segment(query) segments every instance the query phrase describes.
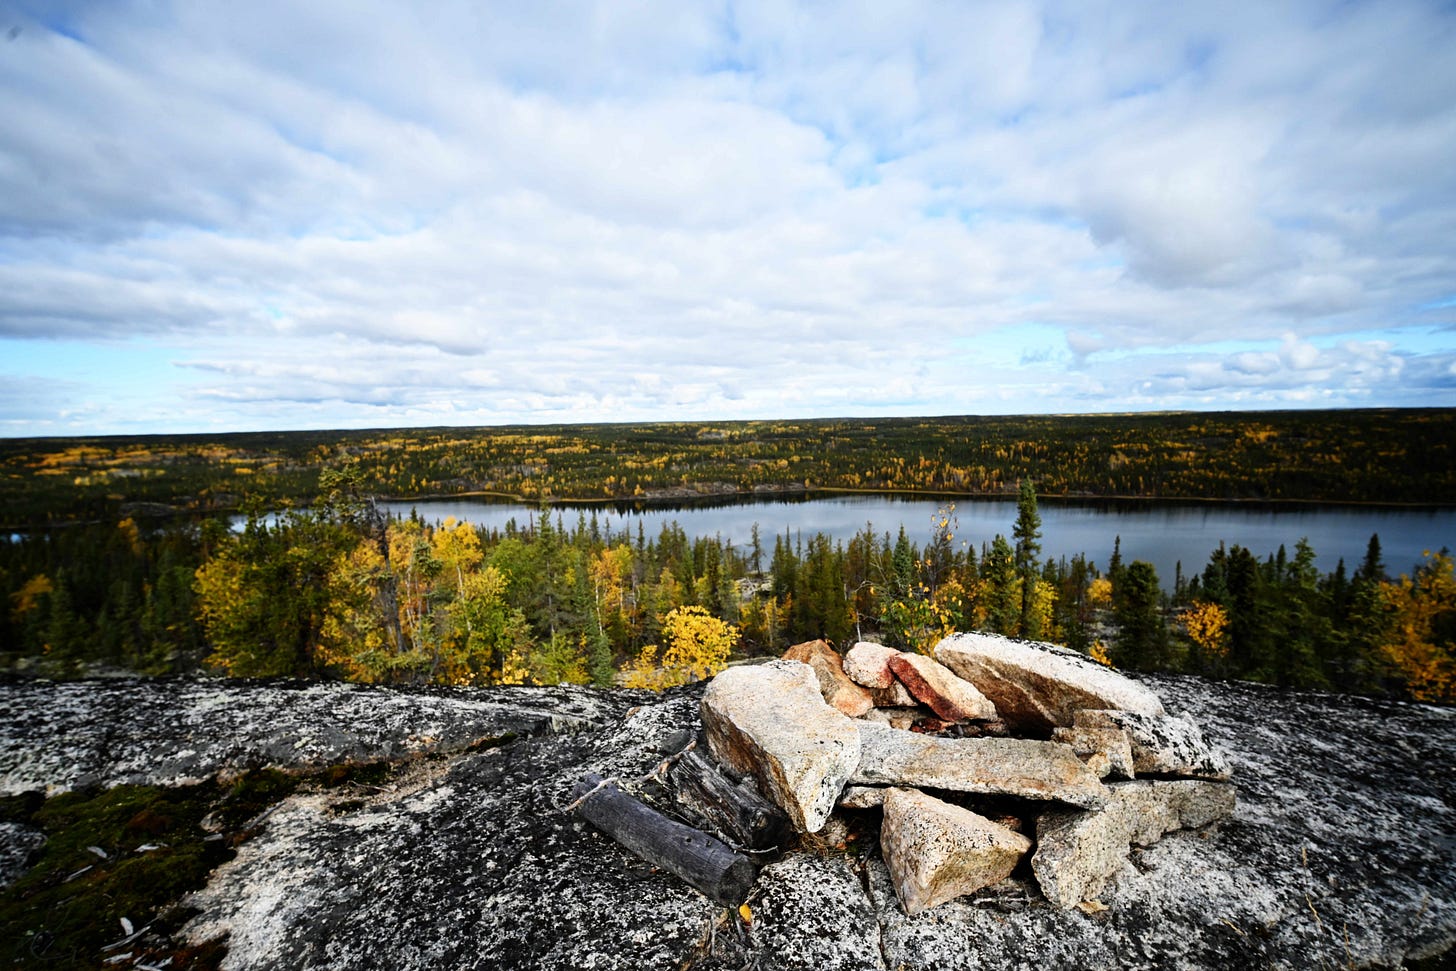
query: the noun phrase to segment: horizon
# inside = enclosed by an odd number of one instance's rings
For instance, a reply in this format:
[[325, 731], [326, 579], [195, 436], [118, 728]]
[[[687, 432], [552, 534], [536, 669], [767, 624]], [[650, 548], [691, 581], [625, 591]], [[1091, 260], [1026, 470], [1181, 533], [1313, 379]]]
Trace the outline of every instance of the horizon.
[[380, 434], [441, 431], [505, 431], [514, 429], [634, 427], [656, 425], [697, 425], [701, 426], [790, 422], [934, 421], [1112, 418], [1134, 418], [1189, 415], [1251, 416], [1376, 411], [1453, 411], [1456, 405], [1421, 405], [1399, 406], [1358, 405], [1339, 407], [1322, 406], [1274, 408], [1166, 409], [1139, 411], [1036, 412], [1021, 413], [837, 415], [724, 418], [691, 418], [651, 419], [636, 421], [583, 420], [577, 421], [507, 422], [483, 424], [395, 425], [344, 427], [250, 428], [138, 432], [17, 435], [0, 432], [0, 441], [44, 441], [48, 440], [173, 438], [283, 434], [296, 435], [359, 434]]
[[184, 5], [17, 0], [0, 13], [0, 94], [9, 109], [0, 136], [0, 439], [568, 425], [1286, 411], [1456, 407], [1456, 25], [1456, 9], [1426, 0], [1228, 4], [1175, 10], [1152, 4], [871, 4], [827, 10], [789, 2], [557, 6], [448, 3], [428, 10], [367, 3]]

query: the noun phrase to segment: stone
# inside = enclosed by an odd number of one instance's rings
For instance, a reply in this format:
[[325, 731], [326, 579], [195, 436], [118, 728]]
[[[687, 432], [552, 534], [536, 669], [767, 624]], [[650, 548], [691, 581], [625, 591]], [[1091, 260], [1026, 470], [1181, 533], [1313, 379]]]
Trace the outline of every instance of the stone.
[[1076, 725], [1070, 728], [1059, 727], [1052, 731], [1051, 740], [1070, 745], [1075, 753], [1102, 778], [1132, 779], [1135, 774], [1132, 750], [1127, 733], [1117, 728], [1105, 728]]
[[1134, 770], [1140, 775], [1158, 775], [1225, 780], [1231, 776], [1228, 762], [1207, 744], [1199, 727], [1189, 718], [1164, 715], [1158, 716], [1115, 710], [1081, 710], [1074, 715], [1074, 723], [1078, 728], [1119, 730], [1125, 734], [1130, 744]]
[[713, 678], [703, 696], [699, 710], [712, 754], [722, 763], [745, 774], [753, 774], [765, 796], [785, 810], [797, 830], [814, 833], [824, 825], [844, 785], [859, 761], [861, 742], [856, 722], [827, 704], [820, 693], [818, 680], [810, 666], [797, 661], [779, 660], [765, 664], [730, 668]]
[[890, 659], [902, 652], [879, 644], [861, 641], [852, 646], [844, 658], [844, 671], [853, 680], [864, 687], [872, 689], [887, 689], [895, 682], [895, 677], [889, 666]]
[[1046, 643], [1016, 640], [991, 633], [955, 634], [942, 640], [933, 651], [936, 659], [960, 677], [972, 683], [994, 703], [1001, 717], [1017, 730], [1039, 732], [1073, 725], [1073, 712], [1083, 708], [1128, 710], [1150, 715], [1164, 715], [1162, 703], [1152, 691], [1137, 682], [1077, 652]]
[[869, 710], [860, 717], [864, 720], [886, 725], [896, 729], [908, 731], [922, 716], [920, 709], [912, 707], [905, 707], [883, 708], [877, 707]]
[[883, 804], [888, 788], [879, 786], [867, 786], [847, 785], [843, 791], [838, 804], [839, 808], [864, 810], [880, 808]]
[[851, 718], [859, 717], [874, 706], [870, 692], [850, 679], [844, 670], [842, 657], [823, 639], [794, 645], [783, 654], [783, 659], [798, 661], [809, 665], [817, 677], [821, 694], [826, 702]]
[[889, 667], [915, 697], [929, 707], [941, 718], [951, 722], [995, 719], [997, 715], [996, 706], [971, 684], [963, 680], [933, 658], [918, 654], [902, 653], [889, 659]]
[[850, 784], [927, 787], [975, 793], [997, 793], [1041, 800], [1054, 800], [1087, 808], [1099, 808], [1107, 802], [1108, 793], [1095, 774], [1066, 745], [1047, 741], [1003, 738], [944, 738], [900, 731], [871, 722], [860, 722], [861, 748], [859, 766], [849, 778]]
[[890, 788], [884, 797], [880, 846], [904, 912], [912, 916], [954, 898], [969, 894], [1002, 880], [1008, 876], [1033, 845], [1025, 836], [962, 807], [955, 806], [911, 788]]
[[1044, 894], [1056, 907], [1069, 908], [1100, 893], [1107, 879], [1124, 866], [1131, 844], [1152, 845], [1166, 833], [1185, 828], [1198, 828], [1233, 815], [1236, 799], [1234, 788], [1228, 784], [1202, 780], [1140, 780], [1112, 785], [1110, 802], [1099, 812], [1053, 811], [1042, 814], [1037, 824], [1037, 849], [1031, 867]]
[[914, 708], [919, 705], [919, 701], [902, 682], [896, 678], [889, 687], [882, 689], [875, 689], [871, 692], [874, 705], [880, 708]]

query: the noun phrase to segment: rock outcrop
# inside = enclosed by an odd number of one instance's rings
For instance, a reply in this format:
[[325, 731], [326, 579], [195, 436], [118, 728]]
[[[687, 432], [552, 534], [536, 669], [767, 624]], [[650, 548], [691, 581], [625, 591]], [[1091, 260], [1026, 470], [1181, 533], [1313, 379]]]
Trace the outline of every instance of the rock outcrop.
[[612, 776], [649, 803], [665, 804], [670, 793], [652, 771], [697, 735], [703, 684], [658, 695], [576, 689], [404, 690], [169, 681], [0, 684], [0, 792], [125, 782], [172, 784], [250, 765], [292, 766], [374, 758], [385, 750], [405, 768], [384, 786], [358, 790], [304, 788], [278, 805], [189, 903], [197, 912], [176, 941], [224, 940], [224, 968], [594, 969], [944, 969], [1436, 967], [1449, 964], [1456, 933], [1456, 717], [1451, 709], [1171, 677], [1141, 677], [1175, 713], [1199, 724], [1211, 751], [1227, 759], [1239, 790], [1234, 816], [1211, 831], [1181, 830], [1123, 856], [1097, 896], [1105, 910], [1056, 907], [1023, 872], [914, 916], [904, 913], [875, 842], [876, 812], [861, 812], [850, 829], [787, 851], [762, 869], [745, 913], [713, 903], [666, 872], [655, 871], [564, 810], [572, 787], [589, 771]]

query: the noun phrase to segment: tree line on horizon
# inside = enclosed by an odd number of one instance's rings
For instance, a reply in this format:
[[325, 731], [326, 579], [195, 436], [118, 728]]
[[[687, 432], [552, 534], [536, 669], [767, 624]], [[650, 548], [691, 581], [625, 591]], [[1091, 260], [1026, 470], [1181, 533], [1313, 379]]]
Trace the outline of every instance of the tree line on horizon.
[[790, 644], [821, 637], [842, 648], [865, 638], [924, 652], [952, 630], [983, 630], [1060, 643], [1122, 668], [1250, 679], [1288, 686], [1456, 702], [1456, 577], [1449, 552], [1433, 553], [1406, 575], [1389, 576], [1375, 536], [1362, 562], [1321, 574], [1307, 541], [1262, 559], [1240, 546], [1216, 548], [1201, 571], [1168, 582], [1143, 560], [1124, 563], [1116, 544], [1103, 570], [1085, 556], [1042, 558], [1036, 490], [1023, 479], [1011, 532], [975, 544], [958, 535], [953, 505], [942, 506], [922, 540], [864, 529], [846, 543], [821, 534], [760, 536], [741, 548], [715, 537], [690, 537], [674, 522], [657, 533], [603, 530], [596, 516], [579, 511], [573, 524], [546, 506], [526, 523], [488, 531], [463, 523], [383, 518], [367, 499], [367, 480], [357, 464], [326, 469], [321, 493], [309, 508], [270, 516], [255, 508], [240, 531], [214, 519], [146, 526], [133, 519], [47, 531], [0, 543], [0, 585], [7, 609], [0, 623], [0, 663], [12, 671], [70, 677], [113, 667], [153, 675], [210, 671], [238, 677], [338, 677], [367, 682], [476, 684], [587, 683], [658, 687], [712, 674], [732, 656], [777, 654]]
[[1217, 500], [1442, 503], [1456, 495], [1456, 409], [1372, 409], [1331, 411], [987, 417], [895, 418], [258, 433], [62, 439], [0, 439], [0, 505], [7, 526], [125, 518], [166, 512], [210, 513], [241, 508], [250, 498], [275, 508], [315, 496], [323, 469], [344, 462], [357, 466], [369, 492], [399, 498], [489, 492], [530, 502], [563, 500], [630, 502], [665, 496], [741, 495], [792, 490], [837, 490], [990, 496], [1015, 496], [1018, 482], [1033, 477], [1042, 496]]

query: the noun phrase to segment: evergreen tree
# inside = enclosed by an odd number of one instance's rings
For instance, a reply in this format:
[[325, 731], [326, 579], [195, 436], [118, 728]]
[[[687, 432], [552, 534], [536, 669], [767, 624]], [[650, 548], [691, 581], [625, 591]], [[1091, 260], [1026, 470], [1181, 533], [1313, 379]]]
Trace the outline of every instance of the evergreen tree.
[[1135, 560], [1127, 568], [1124, 574], [1121, 595], [1118, 599], [1114, 614], [1118, 629], [1116, 660], [1120, 666], [1140, 670], [1156, 670], [1168, 667], [1168, 636], [1163, 614], [1161, 592], [1155, 568], [1145, 561]]

